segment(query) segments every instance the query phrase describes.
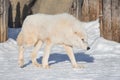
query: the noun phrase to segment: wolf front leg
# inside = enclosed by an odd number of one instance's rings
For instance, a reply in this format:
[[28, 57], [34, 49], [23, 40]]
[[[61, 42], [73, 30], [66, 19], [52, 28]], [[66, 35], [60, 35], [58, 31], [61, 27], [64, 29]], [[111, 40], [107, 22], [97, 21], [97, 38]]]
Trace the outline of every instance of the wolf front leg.
[[19, 46], [19, 53], [18, 60], [18, 64], [21, 68], [25, 67], [23, 66], [24, 64], [24, 47], [23, 46]]
[[46, 45], [43, 57], [42, 62], [42, 63], [43, 68], [47, 68], [45, 69], [49, 68], [48, 60], [49, 58], [50, 52], [52, 45], [50, 40], [49, 39], [46, 41]]
[[41, 67], [41, 65], [37, 62], [36, 57], [37, 57], [37, 53], [41, 47], [42, 45], [42, 41], [40, 39], [36, 44], [34, 49], [33, 50], [32, 54], [31, 52], [32, 64], [37, 67]]
[[76, 61], [75, 56], [74, 56], [72, 48], [69, 46], [63, 45], [67, 53], [72, 64], [73, 68], [78, 68], [82, 66], [78, 66], [77, 62]]

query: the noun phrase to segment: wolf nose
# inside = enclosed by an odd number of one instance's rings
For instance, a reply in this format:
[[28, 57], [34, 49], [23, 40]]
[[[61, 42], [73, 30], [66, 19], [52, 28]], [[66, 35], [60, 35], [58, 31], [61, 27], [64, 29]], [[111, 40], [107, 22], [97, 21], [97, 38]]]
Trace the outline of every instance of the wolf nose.
[[87, 47], [87, 50], [91, 49], [89, 48], [91, 47]]

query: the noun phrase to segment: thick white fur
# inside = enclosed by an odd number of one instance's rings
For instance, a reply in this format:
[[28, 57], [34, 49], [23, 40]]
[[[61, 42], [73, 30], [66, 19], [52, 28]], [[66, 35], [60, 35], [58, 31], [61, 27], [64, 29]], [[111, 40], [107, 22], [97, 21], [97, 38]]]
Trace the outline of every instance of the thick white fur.
[[31, 55], [32, 59], [32, 61], [33, 65], [38, 66], [40, 66], [40, 64], [38, 64], [36, 60], [36, 56], [38, 51], [41, 47], [42, 43], [45, 43], [46, 45], [45, 50], [42, 61], [42, 65], [44, 68], [48, 68], [48, 60], [50, 52], [51, 47], [56, 44], [60, 44], [63, 45], [70, 59], [73, 66], [74, 67], [78, 67], [78, 66], [75, 59], [72, 49], [72, 47], [82, 48], [83, 49], [87, 49], [88, 45], [87, 44], [87, 36], [85, 31], [83, 27], [87, 24], [85, 22], [81, 22], [71, 15], [66, 13], [62, 13], [64, 14], [51, 15], [43, 14], [36, 14], [28, 16], [24, 21], [21, 32], [19, 34], [17, 40], [19, 48], [19, 64], [22, 68], [24, 61], [23, 59], [24, 47], [35, 46], [35, 47]]

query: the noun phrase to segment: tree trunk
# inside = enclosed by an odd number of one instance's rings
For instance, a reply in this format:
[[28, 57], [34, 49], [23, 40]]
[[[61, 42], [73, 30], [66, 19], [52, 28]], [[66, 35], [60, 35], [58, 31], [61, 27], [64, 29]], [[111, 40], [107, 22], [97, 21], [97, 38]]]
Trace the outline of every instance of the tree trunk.
[[81, 17], [82, 21], [89, 21], [89, 2], [88, 4], [89, 0], [84, 0], [82, 8], [82, 16]]
[[[118, 7], [119, 5], [118, 10], [118, 23], [119, 21], [120, 22], [120, 16], [119, 12], [120, 14], [120, 0], [118, 2]], [[119, 41], [117, 42], [120, 42], [120, 24], [119, 23], [118, 30], [119, 30], [118, 33]]]
[[100, 28], [100, 33], [102, 34], [99, 34], [103, 37], [104, 36], [103, 33], [103, 9], [102, 11], [103, 4], [102, 6], [103, 0], [99, 0], [99, 16]]
[[112, 40], [117, 41], [119, 41], [119, 26], [120, 24], [119, 19], [120, 17], [118, 17], [120, 13], [119, 12], [119, 3], [118, 5], [119, 0], [112, 0], [112, 14], [111, 12], [112, 16], [112, 19], [111, 17], [112, 23], [111, 22], [112, 35]]
[[8, 0], [0, 0], [0, 42], [3, 42], [7, 40], [7, 34], [8, 20]]
[[73, 1], [74, 0], [37, 0], [35, 4], [32, 8], [33, 13], [41, 13], [52, 14], [56, 14], [65, 12], [69, 12], [69, 8], [70, 8]]
[[112, 13], [111, 8], [111, 0], [103, 0], [103, 34], [106, 39], [108, 39], [112, 40], [112, 36], [110, 35], [112, 35], [111, 22], [111, 11]]

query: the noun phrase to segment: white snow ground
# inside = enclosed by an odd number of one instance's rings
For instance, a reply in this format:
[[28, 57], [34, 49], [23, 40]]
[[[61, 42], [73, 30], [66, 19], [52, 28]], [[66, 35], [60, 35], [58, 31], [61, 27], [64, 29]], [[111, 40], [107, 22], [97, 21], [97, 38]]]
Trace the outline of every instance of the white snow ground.
[[[107, 40], [101, 37], [100, 36], [99, 29], [99, 25], [98, 21], [95, 21], [89, 25], [87, 25], [86, 29], [89, 34], [88, 36], [89, 38], [89, 43], [91, 47], [91, 48], [89, 51], [85, 52], [79, 49], [74, 49], [75, 56], [78, 63], [84, 65], [85, 67], [86, 68], [77, 69], [73, 69], [69, 60], [64, 50], [61, 46], [55, 46], [51, 51], [50, 60], [49, 58], [49, 63], [51, 67], [50, 69], [37, 68], [31, 65], [30, 52], [31, 54], [32, 48], [27, 49], [25, 52], [25, 67], [23, 68], [19, 68], [18, 65], [17, 61], [18, 57], [18, 53], [17, 44], [15, 40], [10, 38], [6, 42], [2, 43], [0, 43], [0, 80], [120, 80], [120, 44], [112, 41]], [[38, 56], [38, 58], [37, 59], [40, 64], [43, 53], [43, 48], [39, 51]]]

